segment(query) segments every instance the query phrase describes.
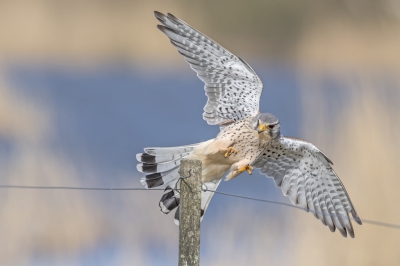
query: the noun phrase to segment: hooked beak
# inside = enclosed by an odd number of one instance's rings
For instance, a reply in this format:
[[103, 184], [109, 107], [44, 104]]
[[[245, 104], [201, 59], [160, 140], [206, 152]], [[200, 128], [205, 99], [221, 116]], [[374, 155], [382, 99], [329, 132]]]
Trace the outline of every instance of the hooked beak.
[[259, 125], [257, 129], [257, 130], [259, 134], [265, 131], [266, 129], [267, 128], [263, 125]]

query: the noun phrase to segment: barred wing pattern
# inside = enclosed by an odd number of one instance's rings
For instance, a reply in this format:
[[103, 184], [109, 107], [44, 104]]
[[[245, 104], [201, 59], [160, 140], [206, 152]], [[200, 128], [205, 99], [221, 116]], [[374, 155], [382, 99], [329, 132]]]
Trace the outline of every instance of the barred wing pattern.
[[209, 38], [193, 28], [181, 20], [170, 14], [165, 15], [156, 11], [154, 16], [164, 25], [158, 25], [158, 28], [169, 37], [171, 42], [185, 58], [197, 75], [205, 84], [205, 89], [208, 100], [204, 108], [203, 118], [211, 125], [223, 125], [240, 120], [247, 117], [256, 115], [259, 111], [259, 102], [263, 87], [263, 84], [252, 68], [245, 62]]
[[336, 227], [345, 238], [348, 234], [354, 238], [354, 232], [348, 213], [352, 213], [353, 219], [361, 225], [361, 221], [357, 214], [343, 185], [331, 166], [332, 162], [317, 148], [312, 144], [302, 140], [286, 137], [282, 137], [278, 140], [271, 143], [253, 165], [260, 169], [261, 173], [273, 178], [276, 185], [281, 187], [284, 195], [289, 197], [293, 204], [312, 212], [316, 218], [320, 219], [323, 224], [328, 226], [333, 233]]

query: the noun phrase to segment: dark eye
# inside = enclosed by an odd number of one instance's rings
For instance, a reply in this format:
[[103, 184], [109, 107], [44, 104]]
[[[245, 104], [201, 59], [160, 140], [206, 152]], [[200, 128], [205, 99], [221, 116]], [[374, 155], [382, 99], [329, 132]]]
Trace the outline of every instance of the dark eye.
[[268, 125], [269, 130], [270, 129], [274, 128], [274, 125]]

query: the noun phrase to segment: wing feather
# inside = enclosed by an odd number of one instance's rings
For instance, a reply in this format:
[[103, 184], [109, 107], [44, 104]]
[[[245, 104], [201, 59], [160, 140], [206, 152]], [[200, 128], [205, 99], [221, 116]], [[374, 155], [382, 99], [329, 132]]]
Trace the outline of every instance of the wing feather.
[[318, 149], [310, 143], [299, 139], [285, 137], [281, 137], [278, 141], [272, 141], [262, 154], [252, 165], [260, 169], [260, 172], [268, 176], [273, 178], [277, 186], [280, 186], [284, 195], [289, 197], [292, 203], [305, 209], [312, 212], [316, 218], [317, 218], [333, 232], [337, 228], [344, 237], [348, 235], [354, 238], [354, 230], [349, 215], [351, 213], [355, 221], [361, 225], [361, 221], [342, 183], [332, 168], [332, 162]]
[[324, 218], [323, 213], [323, 211], [320, 200], [320, 187], [318, 183], [318, 180], [312, 179], [310, 178], [311, 183], [310, 184], [312, 190], [313, 196], [313, 200], [316, 211], [316, 214], [319, 220], [325, 225], [327, 225]]
[[196, 73], [200, 80], [205, 83], [205, 89], [208, 100], [204, 108], [203, 118], [209, 125], [224, 125], [241, 120], [247, 117], [256, 115], [259, 111], [259, 102], [263, 87], [262, 82], [252, 68], [243, 60], [233, 54], [211, 39], [171, 14], [165, 15], [159, 12], [154, 12], [155, 16], [162, 24], [156, 27], [169, 37], [171, 42], [185, 59]]

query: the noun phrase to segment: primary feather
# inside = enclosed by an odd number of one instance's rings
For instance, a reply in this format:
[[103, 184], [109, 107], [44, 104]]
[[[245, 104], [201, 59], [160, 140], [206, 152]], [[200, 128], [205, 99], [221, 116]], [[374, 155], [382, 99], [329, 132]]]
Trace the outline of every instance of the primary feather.
[[348, 213], [352, 213], [353, 219], [361, 225], [361, 221], [357, 214], [343, 185], [331, 166], [331, 161], [318, 149], [310, 143], [299, 139], [286, 137], [282, 137], [276, 141], [272, 141], [253, 165], [260, 169], [261, 173], [265, 174], [270, 177], [274, 178], [276, 185], [281, 187], [283, 194], [289, 197], [293, 204], [299, 206], [312, 212], [324, 225], [328, 225], [332, 232], [337, 228], [343, 236], [349, 235], [354, 238], [354, 231]]
[[208, 100], [204, 108], [203, 118], [211, 125], [220, 125], [232, 122], [235, 122], [247, 117], [256, 115], [259, 111], [259, 102], [263, 87], [262, 82], [252, 68], [240, 58], [236, 56], [210, 38], [196, 30], [181, 20], [170, 14], [165, 15], [159, 12], [154, 12], [155, 16], [162, 24], [157, 27], [170, 38], [171, 42], [178, 50], [198, 76], [205, 84], [205, 89]]

